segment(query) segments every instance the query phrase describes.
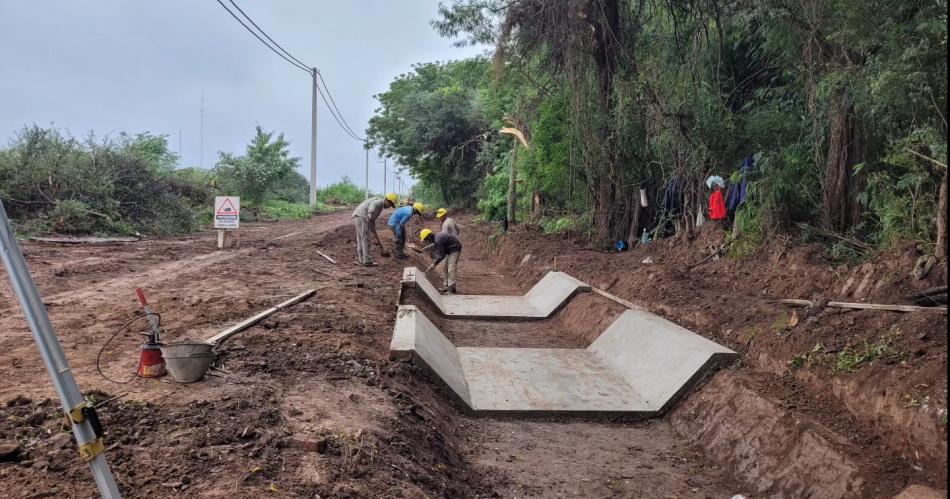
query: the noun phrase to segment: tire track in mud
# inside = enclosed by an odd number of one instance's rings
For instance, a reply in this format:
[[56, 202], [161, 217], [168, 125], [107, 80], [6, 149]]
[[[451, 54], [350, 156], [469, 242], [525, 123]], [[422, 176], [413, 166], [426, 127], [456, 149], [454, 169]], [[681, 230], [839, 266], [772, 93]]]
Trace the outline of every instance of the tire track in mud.
[[[215, 265], [239, 258], [251, 258], [266, 251], [268, 245], [279, 239], [283, 242], [304, 235], [314, 237], [331, 232], [349, 222], [349, 213], [338, 213], [299, 223], [290, 223], [256, 228], [258, 233], [250, 232], [242, 243], [245, 247], [229, 251], [210, 250], [158, 265], [143, 272], [126, 268], [117, 268], [114, 277], [70, 290], [46, 295], [43, 299], [58, 336], [70, 360], [71, 368], [76, 374], [88, 368], [89, 358], [75, 354], [77, 345], [93, 341], [91, 329], [83, 324], [114, 322], [116, 312], [130, 302], [132, 290], [141, 287], [156, 294], [169, 291], [164, 284], [174, 283], [176, 288], [183, 289], [193, 287], [208, 281], [202, 274]], [[47, 391], [42, 363], [38, 361], [38, 354], [25, 320], [10, 289], [8, 278], [4, 272], [2, 277], [5, 285], [1, 298], [6, 298], [6, 307], [0, 307], [0, 350], [12, 363], [0, 366], [0, 375], [9, 374], [11, 367], [20, 379], [41, 379], [41, 383], [30, 383], [30, 390]], [[0, 389], [0, 400], [25, 391], [24, 383], [10, 382]], [[180, 240], [150, 241], [156, 252], [170, 245], [180, 244]], [[205, 244], [204, 239], [193, 240], [189, 244]], [[214, 247], [210, 236], [206, 245]], [[102, 251], [115, 250], [105, 246]]]

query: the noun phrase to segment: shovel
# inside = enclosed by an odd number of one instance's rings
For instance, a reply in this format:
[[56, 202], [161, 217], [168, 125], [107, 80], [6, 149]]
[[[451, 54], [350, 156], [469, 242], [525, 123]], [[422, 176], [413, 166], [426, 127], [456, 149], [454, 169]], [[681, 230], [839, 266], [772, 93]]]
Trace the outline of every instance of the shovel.
[[381, 256], [386, 257], [391, 257], [391, 254], [385, 249], [380, 240], [378, 236], [378, 234], [374, 234], [378, 245], [379, 245], [381, 252]]

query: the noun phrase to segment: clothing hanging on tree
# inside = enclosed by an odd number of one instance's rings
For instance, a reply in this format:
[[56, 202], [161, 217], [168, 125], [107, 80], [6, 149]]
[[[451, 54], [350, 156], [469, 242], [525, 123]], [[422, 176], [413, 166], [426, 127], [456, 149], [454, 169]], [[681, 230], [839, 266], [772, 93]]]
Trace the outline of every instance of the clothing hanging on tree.
[[707, 187], [711, 189], [717, 186], [720, 187], [725, 187], [725, 182], [721, 176], [715, 175], [709, 177], [706, 181]]
[[710, 195], [709, 207], [710, 220], [725, 220], [727, 213], [724, 195], [721, 189], [717, 189]]
[[745, 201], [748, 193], [748, 176], [752, 171], [756, 161], [750, 156], [745, 158], [739, 174], [740, 178], [739, 182], [732, 184], [729, 189], [726, 198], [726, 203], [728, 211], [733, 212], [737, 210]]
[[666, 188], [664, 197], [663, 206], [665, 210], [669, 215], [674, 216], [680, 215], [682, 211], [683, 199], [683, 182], [681, 178], [677, 177], [673, 177], [669, 181]]

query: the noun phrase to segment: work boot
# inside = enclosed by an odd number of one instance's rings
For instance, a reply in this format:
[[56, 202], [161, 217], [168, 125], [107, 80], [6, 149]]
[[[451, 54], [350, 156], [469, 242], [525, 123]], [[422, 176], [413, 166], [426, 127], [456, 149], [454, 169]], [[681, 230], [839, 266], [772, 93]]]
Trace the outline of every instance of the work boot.
[[365, 267], [376, 267], [379, 265], [374, 261], [371, 260], [362, 264]]
[[397, 254], [395, 258], [398, 260], [403, 261], [407, 260], [410, 258], [404, 254]]
[[447, 288], [447, 294], [450, 295], [455, 295], [456, 293], [456, 286], [454, 285], [452, 285]]

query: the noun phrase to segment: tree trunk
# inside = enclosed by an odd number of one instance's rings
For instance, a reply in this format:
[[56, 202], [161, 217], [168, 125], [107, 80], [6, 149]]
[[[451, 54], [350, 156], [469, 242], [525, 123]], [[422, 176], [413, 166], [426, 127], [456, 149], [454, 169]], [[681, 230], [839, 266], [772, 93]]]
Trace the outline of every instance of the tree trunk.
[[595, 235], [597, 240], [603, 242], [612, 240], [612, 224], [614, 217], [613, 189], [610, 180], [603, 175], [600, 175], [597, 184], [597, 188], [594, 193], [594, 219]]
[[544, 210], [544, 198], [543, 194], [540, 190], [536, 189], [533, 191], [532, 202], [532, 218], [536, 220], [540, 219], [543, 214]]
[[935, 256], [942, 261], [946, 261], [947, 255], [947, 240], [946, 236], [947, 226], [947, 220], [946, 216], [947, 210], [947, 197], [948, 179], [947, 172], [945, 172], [940, 186], [937, 219], [937, 235]]
[[822, 189], [822, 202], [821, 219], [824, 226], [828, 229], [843, 232], [848, 230], [852, 224], [851, 195], [851, 170], [855, 163], [854, 138], [854, 110], [844, 89], [840, 88], [833, 91], [830, 106], [830, 132], [825, 174]]
[[639, 239], [640, 233], [641, 218], [645, 207], [642, 206], [642, 200], [645, 196], [645, 193], [642, 189], [634, 194], [634, 199], [631, 208], [630, 224], [627, 233], [626, 241], [631, 248], [635, 245]]
[[507, 215], [507, 219], [509, 227], [516, 224], [517, 198], [517, 153], [519, 145], [518, 141], [515, 139], [513, 149], [510, 174], [508, 192]]

